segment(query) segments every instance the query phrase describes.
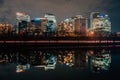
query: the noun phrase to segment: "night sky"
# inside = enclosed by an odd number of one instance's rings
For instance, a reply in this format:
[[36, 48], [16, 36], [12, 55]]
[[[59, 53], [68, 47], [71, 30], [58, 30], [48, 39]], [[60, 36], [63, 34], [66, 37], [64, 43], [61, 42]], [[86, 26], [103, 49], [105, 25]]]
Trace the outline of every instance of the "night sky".
[[50, 13], [55, 14], [58, 21], [65, 20], [63, 19], [68, 18], [75, 15], [82, 15], [89, 19], [89, 16], [91, 12], [95, 12], [95, 11], [99, 12], [103, 12], [108, 14], [110, 16], [112, 24], [112, 32], [120, 31], [120, 24], [119, 19], [120, 21], [120, 0], [0, 0], [0, 22], [5, 22], [3, 21], [7, 22], [6, 21], [11, 23], [15, 23], [15, 18], [16, 20], [15, 14], [17, 11], [24, 12], [30, 15], [32, 17], [30, 18], [40, 17], [44, 17], [45, 12], [46, 13]]

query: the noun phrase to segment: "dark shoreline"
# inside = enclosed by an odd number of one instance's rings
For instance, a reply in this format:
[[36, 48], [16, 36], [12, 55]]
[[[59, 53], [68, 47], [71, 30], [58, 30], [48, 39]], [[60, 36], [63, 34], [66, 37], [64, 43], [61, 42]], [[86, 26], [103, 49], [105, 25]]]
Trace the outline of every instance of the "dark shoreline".
[[15, 37], [11, 36], [12, 37], [8, 36], [9, 37], [5, 36], [3, 36], [1, 37], [0, 35], [0, 49], [5, 49], [14, 48], [12, 49], [19, 48], [17, 49], [22, 48], [30, 48], [34, 49], [38, 48], [45, 49], [63, 49], [67, 48], [71, 49], [75, 48], [73, 49], [86, 48], [102, 48], [100, 47], [107, 48], [107, 47], [110, 48], [116, 47], [114, 48], [120, 47], [120, 37], [47, 37], [33, 36], [35, 37], [31, 36], [13, 36]]
[[12, 44], [8, 43], [10, 44], [6, 43], [2, 43], [4, 44], [0, 44], [0, 50], [8, 50], [9, 51], [14, 50], [12, 51], [17, 50], [47, 50], [47, 49], [51, 50], [55, 50], [62, 49], [60, 50], [68, 49], [72, 50], [73, 48], [74, 50], [81, 49], [89, 49], [87, 48], [92, 49], [96, 49], [111, 48], [120, 48], [120, 44], [99, 44], [101, 43], [97, 44], [99, 43], [95, 44], [69, 44], [71, 43], [65, 44], [36, 44], [38, 43], [34, 44], [36, 43], [27, 44], [21, 43], [23, 44], [19, 43], [15, 44], [14, 43]]

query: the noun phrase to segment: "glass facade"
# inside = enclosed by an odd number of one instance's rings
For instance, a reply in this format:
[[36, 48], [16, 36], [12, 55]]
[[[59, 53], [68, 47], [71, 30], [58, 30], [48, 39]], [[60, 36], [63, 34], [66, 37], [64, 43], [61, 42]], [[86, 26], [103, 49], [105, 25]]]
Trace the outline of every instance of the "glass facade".
[[91, 13], [91, 29], [94, 30], [106, 31], [111, 32], [111, 22], [109, 16], [107, 14], [98, 12], [95, 12]]

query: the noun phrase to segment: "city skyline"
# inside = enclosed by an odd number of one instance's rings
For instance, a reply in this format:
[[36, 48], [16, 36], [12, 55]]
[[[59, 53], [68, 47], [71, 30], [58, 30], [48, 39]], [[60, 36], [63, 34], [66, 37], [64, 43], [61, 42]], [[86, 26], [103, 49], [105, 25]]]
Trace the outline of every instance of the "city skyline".
[[16, 25], [15, 23], [12, 27], [11, 24], [4, 23], [0, 24], [0, 29], [1, 35], [7, 34], [9, 35], [8, 33], [20, 35], [28, 35], [28, 36], [32, 35], [36, 36], [34, 35], [45, 36], [75, 36], [73, 37], [78, 36], [87, 36], [85, 37], [90, 36], [88, 37], [93, 36], [91, 32], [93, 32], [94, 33], [96, 37], [101, 35], [101, 37], [110, 36], [111, 32], [111, 22], [109, 17], [110, 16], [104, 13], [99, 12], [95, 12], [91, 13], [90, 22], [91, 27], [89, 29], [88, 24], [88, 18], [83, 17], [85, 16], [79, 15], [73, 16], [64, 20], [57, 24], [56, 17], [55, 15], [48, 13], [47, 12], [43, 18], [38, 18], [40, 17], [33, 19], [32, 18], [31, 20], [30, 15], [29, 15], [25, 13], [20, 12], [16, 12]]
[[0, 80], [33, 80], [31, 79], [38, 80], [95, 80], [93, 79], [104, 80], [119, 79], [120, 63], [120, 22], [119, 24], [120, 16], [120, 0], [0, 0]]
[[91, 12], [102, 12], [106, 13], [110, 16], [112, 24], [112, 31], [115, 32], [120, 31], [119, 25], [120, 26], [119, 21], [120, 17], [119, 14], [120, 12], [119, 8], [120, 4], [118, 0], [111, 0], [107, 1], [101, 0], [98, 1], [94, 0], [95, 1], [88, 0], [90, 1], [84, 0], [64, 0], [58, 1], [54, 0], [48, 1], [50, 0], [37, 0], [31, 1], [27, 0], [23, 1], [18, 1], [14, 0], [10, 1], [4, 0], [0, 0], [0, 22], [6, 21], [10, 22], [15, 23], [15, 14], [17, 11], [21, 11], [26, 13], [30, 15], [32, 18], [39, 17], [43, 16], [45, 12], [46, 13], [51, 13], [55, 14], [56, 17], [58, 21], [61, 21], [65, 19], [66, 18], [68, 18], [75, 15], [79, 15], [79, 14], [84, 16], [88, 18], [89, 20], [89, 16]]

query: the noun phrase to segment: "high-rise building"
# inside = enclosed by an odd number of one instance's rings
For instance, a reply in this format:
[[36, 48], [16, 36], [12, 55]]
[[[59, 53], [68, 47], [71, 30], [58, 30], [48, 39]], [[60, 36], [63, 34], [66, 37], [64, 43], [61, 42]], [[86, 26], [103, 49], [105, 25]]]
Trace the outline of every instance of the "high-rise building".
[[98, 12], [92, 12], [90, 16], [90, 17], [91, 30], [97, 30], [102, 31], [111, 32], [111, 22], [109, 16], [107, 14]]
[[74, 16], [76, 17], [71, 17], [66, 19], [59, 24], [58, 29], [60, 35], [61, 32], [63, 36], [86, 36], [87, 35], [88, 23], [88, 19], [83, 17], [84, 16], [78, 15]]
[[27, 28], [27, 23], [30, 22], [30, 16], [26, 14], [21, 12], [17, 12], [16, 14], [17, 24], [16, 33], [23, 34], [26, 32]]
[[52, 14], [47, 13], [47, 15], [46, 13], [44, 17], [48, 19], [47, 27], [46, 31], [47, 29], [47, 32], [54, 32], [52, 33], [56, 32], [56, 27], [57, 25], [55, 16]]
[[47, 18], [41, 18], [41, 30], [43, 33], [47, 32], [47, 28], [48, 20]]
[[46, 31], [47, 22], [48, 22], [47, 18], [36, 18], [32, 20], [30, 20], [32, 21], [28, 23], [28, 27], [27, 30], [28, 34], [35, 35], [43, 35]]
[[0, 23], [0, 35], [3, 34], [1, 35], [6, 34], [10, 35], [12, 33], [13, 29], [13, 25], [8, 23]]
[[73, 18], [68, 18], [66, 19], [60, 23], [58, 24], [57, 29], [58, 36], [75, 36], [75, 34], [73, 33], [75, 33], [74, 20]]
[[74, 20], [75, 19], [71, 17], [71, 18], [66, 19], [64, 20], [66, 24], [64, 26], [67, 32], [71, 33], [75, 32]]
[[76, 35], [82, 36], [86, 36], [87, 35], [88, 23], [88, 19], [83, 17], [84, 16], [78, 15], [77, 15], [74, 22], [75, 26], [75, 31]]
[[26, 14], [21, 12], [17, 12], [16, 14], [17, 18], [15, 18], [19, 21], [25, 21], [30, 22], [30, 16]]
[[22, 21], [18, 23], [19, 33], [20, 34], [26, 34], [27, 26], [27, 21]]

